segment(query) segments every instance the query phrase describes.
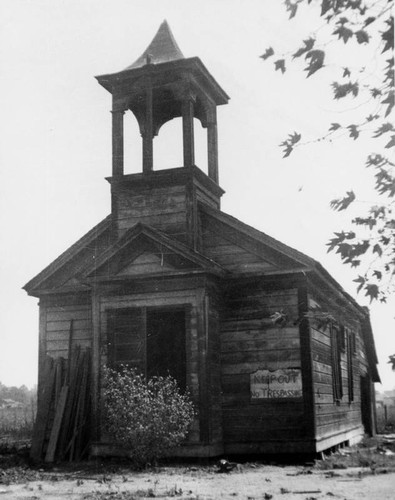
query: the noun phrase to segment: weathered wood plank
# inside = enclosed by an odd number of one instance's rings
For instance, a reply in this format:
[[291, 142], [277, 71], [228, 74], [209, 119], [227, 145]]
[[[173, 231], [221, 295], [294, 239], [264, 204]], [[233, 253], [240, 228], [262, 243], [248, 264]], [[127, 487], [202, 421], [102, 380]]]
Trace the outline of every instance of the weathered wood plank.
[[221, 357], [223, 365], [230, 365], [240, 363], [246, 363], [250, 362], [254, 363], [259, 362], [263, 363], [282, 362], [293, 362], [300, 361], [300, 349], [271, 349], [269, 350], [262, 350], [260, 351], [256, 350], [233, 352], [223, 352]]
[[313, 373], [313, 378], [315, 383], [317, 382], [322, 384], [326, 384], [332, 386], [332, 375], [327, 375], [329, 374], [322, 373], [315, 371]]
[[180, 211], [167, 214], [159, 215], [151, 215], [139, 216], [134, 213], [125, 213], [123, 218], [120, 214], [119, 225], [120, 229], [127, 229], [139, 222], [151, 225], [155, 227], [165, 228], [169, 226], [171, 227], [178, 228], [184, 226], [186, 223], [185, 210]]
[[135, 205], [132, 207], [130, 207], [125, 203], [120, 206], [119, 207], [121, 211], [119, 215], [120, 219], [128, 217], [135, 219], [156, 217], [157, 218], [163, 215], [170, 216], [174, 214], [180, 214], [185, 215], [185, 198], [180, 197], [180, 199], [176, 199], [168, 200], [170, 202], [168, 204], [161, 207], [156, 206], [153, 204], [147, 207], [140, 207]]
[[311, 330], [312, 338], [318, 342], [327, 346], [329, 346], [331, 345], [331, 341], [329, 336], [326, 334], [313, 328]]
[[319, 373], [323, 373], [325, 374], [332, 375], [332, 367], [329, 365], [315, 361], [313, 361], [313, 370]]
[[355, 411], [356, 412], [349, 412], [345, 411], [341, 413], [328, 413], [320, 414], [322, 413], [317, 414], [317, 426], [320, 427], [331, 425], [335, 425], [335, 430], [338, 431], [347, 426], [347, 423], [352, 422], [360, 422], [360, 416], [359, 412]]
[[89, 290], [84, 292], [68, 294], [63, 294], [56, 295], [44, 296], [40, 299], [40, 303], [48, 307], [57, 307], [62, 309], [62, 311], [65, 307], [69, 307], [76, 308], [86, 306], [90, 307], [90, 294]]
[[289, 442], [291, 440], [306, 437], [305, 429], [294, 427], [274, 429], [259, 429], [253, 428], [247, 429], [245, 426], [240, 428], [231, 429], [225, 428], [224, 437], [227, 442], [240, 442], [238, 443], [251, 442], [255, 443], [258, 441], [262, 441], [269, 442], [275, 440], [279, 440], [277, 449], [281, 447], [280, 443], [285, 441]]
[[296, 368], [300, 369], [300, 361], [283, 361], [273, 360], [275, 361], [270, 361], [252, 362], [246, 363], [226, 364], [221, 367], [221, 373], [224, 375], [239, 374], [252, 373], [259, 369], [267, 369], [274, 370], [284, 368]]
[[[62, 331], [53, 331], [48, 333], [47, 335], [47, 339], [48, 343], [52, 342], [53, 341], [62, 341], [67, 340], [68, 336], [68, 331], [64, 330], [60, 330]], [[92, 331], [90, 330], [80, 330], [75, 332], [73, 338], [77, 340], [91, 340], [92, 335]]]
[[47, 322], [51, 322], [60, 321], [60, 322], [74, 320], [89, 320], [91, 316], [90, 315], [90, 309], [77, 309], [75, 310], [54, 311], [48, 310], [47, 315]]
[[46, 357], [43, 363], [43, 374], [41, 392], [38, 397], [40, 404], [38, 405], [36, 419], [34, 427], [32, 443], [30, 454], [32, 460], [37, 461], [41, 459], [45, 437], [46, 428], [47, 428], [49, 412], [54, 389], [55, 375], [53, 360], [50, 358]]
[[278, 339], [283, 339], [290, 340], [295, 339], [299, 340], [299, 329], [296, 327], [272, 327], [263, 324], [262, 320], [252, 320], [246, 321], [234, 322], [231, 324], [225, 321], [222, 325], [221, 334], [221, 343], [232, 341], [238, 341], [261, 340], [274, 341]]
[[226, 342], [222, 342], [222, 353], [243, 352], [266, 350], [280, 350], [284, 349], [291, 350], [298, 350], [300, 346], [300, 342], [298, 338], [285, 339], [283, 338], [271, 339], [267, 339], [251, 340], [242, 340]]
[[45, 462], [53, 462], [55, 457], [56, 448], [58, 441], [60, 431], [65, 408], [68, 394], [68, 386], [63, 386], [60, 393], [58, 402], [56, 406], [54, 421], [52, 425], [51, 433], [45, 458]]
[[[70, 320], [62, 320], [58, 321], [47, 321], [46, 325], [47, 329], [47, 332], [60, 331], [64, 330], [67, 331], [69, 330]], [[74, 327], [73, 325], [74, 332], [81, 330], [84, 331], [91, 329], [91, 320], [89, 314], [89, 318], [80, 320], [75, 320], [73, 317], [74, 323]]]
[[65, 299], [65, 304], [52, 305], [48, 305], [47, 308], [48, 312], [59, 312], [78, 311], [90, 311], [90, 309], [89, 304], [83, 303], [72, 304], [68, 304], [66, 300]]
[[302, 416], [304, 413], [304, 403], [299, 399], [268, 399], [245, 406], [235, 407], [227, 407], [223, 409], [224, 418], [231, 420], [234, 417], [260, 419], [260, 418], [265, 419], [270, 417], [273, 421], [273, 416], [284, 416], [288, 417], [295, 416]]
[[333, 394], [333, 389], [332, 384], [318, 383], [320, 382], [314, 381], [314, 386], [316, 394], [322, 393], [323, 394]]
[[[69, 346], [69, 342], [65, 338], [60, 340], [52, 340], [47, 342], [47, 351], [48, 355], [52, 355], [53, 352], [64, 351], [68, 351]], [[92, 341], [90, 338], [86, 339], [87, 338], [80, 339], [73, 337], [73, 345], [78, 345], [82, 348], [87, 348], [92, 346]]]

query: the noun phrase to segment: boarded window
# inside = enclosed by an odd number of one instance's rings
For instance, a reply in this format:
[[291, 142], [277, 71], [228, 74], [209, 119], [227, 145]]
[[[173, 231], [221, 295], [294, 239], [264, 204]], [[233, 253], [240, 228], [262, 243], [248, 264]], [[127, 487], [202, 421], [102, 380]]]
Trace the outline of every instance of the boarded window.
[[108, 348], [108, 353], [109, 363], [111, 367], [116, 368], [123, 364], [136, 368], [145, 374], [145, 343], [144, 312], [143, 308], [126, 308], [124, 309], [116, 309], [109, 311], [107, 322]]
[[354, 401], [354, 379], [353, 358], [355, 351], [355, 333], [349, 330], [350, 329], [346, 329], [347, 347], [347, 360], [348, 382], [348, 394], [350, 403]]
[[185, 314], [185, 310], [165, 309], [149, 309], [147, 312], [147, 377], [158, 376], [165, 376], [170, 375], [177, 380], [179, 387], [184, 391], [186, 387], [186, 350], [185, 325], [186, 319]]
[[338, 401], [342, 399], [343, 395], [342, 379], [341, 366], [341, 353], [342, 347], [341, 336], [342, 332], [340, 328], [336, 325], [332, 325], [331, 330], [331, 342], [332, 364], [332, 375], [333, 393], [334, 401]]
[[338, 338], [339, 344], [339, 348], [341, 352], [345, 352], [346, 350], [346, 346], [347, 338], [346, 340], [347, 335], [347, 331], [346, 327], [342, 326], [340, 326], [338, 336], [339, 334], [339, 340]]

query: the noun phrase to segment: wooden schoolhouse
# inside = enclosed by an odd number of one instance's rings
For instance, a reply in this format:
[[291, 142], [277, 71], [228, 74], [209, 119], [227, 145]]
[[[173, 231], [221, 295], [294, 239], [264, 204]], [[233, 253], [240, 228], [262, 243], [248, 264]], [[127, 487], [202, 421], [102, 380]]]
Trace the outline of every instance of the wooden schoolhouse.
[[[111, 214], [80, 239], [24, 287], [28, 294], [39, 298], [39, 394], [45, 385], [45, 361], [73, 356], [72, 345], [92, 353], [89, 381], [91, 424], [90, 448], [93, 455], [115, 454], [119, 452], [103, 431], [101, 391], [102, 366], [126, 363], [137, 368], [147, 376], [171, 374], [183, 390], [188, 387], [198, 412], [186, 442], [175, 453], [180, 456], [213, 456], [238, 453], [316, 453], [344, 443], [352, 443], [375, 431], [373, 383], [379, 381], [376, 355], [368, 310], [357, 304], [317, 261], [221, 211], [221, 198], [224, 193], [219, 184], [217, 142], [217, 106], [227, 104], [229, 97], [198, 57], [184, 58], [165, 20], [143, 55], [121, 72], [96, 77], [100, 85], [112, 95], [112, 176], [107, 178], [111, 191]], [[183, 165], [168, 169], [154, 169], [154, 138], [168, 121], [178, 118], [182, 119]], [[124, 113], [134, 114], [142, 137], [142, 172], [133, 174], [124, 174]], [[208, 173], [204, 173], [194, 162], [194, 122], [196, 118], [207, 131]]]

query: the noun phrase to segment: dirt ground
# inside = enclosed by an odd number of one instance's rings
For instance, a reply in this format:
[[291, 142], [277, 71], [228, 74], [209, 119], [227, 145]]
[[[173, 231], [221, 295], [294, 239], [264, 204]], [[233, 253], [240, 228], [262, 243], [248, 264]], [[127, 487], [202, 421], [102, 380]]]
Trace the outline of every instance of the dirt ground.
[[195, 500], [212, 499], [268, 500], [272, 499], [291, 500], [335, 499], [358, 500], [395, 500], [395, 436], [387, 438], [386, 445], [381, 442], [367, 443], [362, 447], [341, 449], [322, 460], [296, 465], [285, 465], [257, 462], [229, 463], [230, 471], [221, 473], [219, 463], [215, 462], [208, 465], [194, 464], [174, 464], [153, 468], [140, 472], [132, 471], [127, 463], [94, 461], [71, 465], [60, 465], [47, 469], [29, 467], [21, 455], [0, 455], [0, 500], [38, 499], [103, 500], [127, 500], [147, 498], [174, 498]]
[[182, 468], [168, 467], [161, 468], [154, 472], [127, 473], [85, 477], [87, 474], [73, 474], [66, 476], [57, 472], [47, 473], [42, 480], [0, 486], [0, 498], [5, 500], [12, 499], [43, 499], [52, 500], [63, 498], [72, 500], [83, 499], [87, 500], [148, 498], [212, 499], [275, 499], [290, 500], [321, 499], [328, 498], [354, 500], [366, 499], [373, 500], [395, 500], [395, 472], [372, 475], [370, 469], [360, 468], [341, 470], [334, 474], [327, 471], [314, 471], [310, 474], [306, 474], [306, 469], [293, 466], [281, 466], [253, 465], [225, 474], [218, 474], [207, 468], [186, 467]]

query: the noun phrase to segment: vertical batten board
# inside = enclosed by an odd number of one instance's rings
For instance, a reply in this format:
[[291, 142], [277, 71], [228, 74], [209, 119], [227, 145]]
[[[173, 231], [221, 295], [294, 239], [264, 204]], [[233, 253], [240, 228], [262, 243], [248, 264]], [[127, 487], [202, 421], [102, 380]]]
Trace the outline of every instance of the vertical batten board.
[[42, 385], [45, 381], [43, 380], [44, 374], [44, 366], [47, 350], [47, 309], [45, 305], [40, 300], [39, 309], [39, 334], [38, 357], [38, 386], [37, 393], [40, 394], [41, 392]]
[[208, 385], [207, 382], [208, 378], [207, 349], [208, 324], [207, 309], [207, 298], [204, 291], [199, 295], [199, 299], [197, 309], [198, 339], [198, 362], [199, 392], [199, 409], [200, 431], [200, 441], [203, 443], [209, 443], [210, 439], [209, 403]]
[[188, 182], [186, 186], [186, 197], [185, 201], [186, 213], [186, 223], [187, 239], [189, 246], [196, 250], [197, 248], [197, 218], [196, 195], [195, 190], [192, 177]]
[[305, 316], [308, 312], [308, 301], [307, 286], [305, 283], [301, 283], [298, 288], [298, 306], [299, 316], [300, 346], [301, 356], [302, 378], [304, 400], [305, 416], [306, 420], [305, 422], [306, 428], [311, 432], [307, 432], [307, 435], [314, 438], [316, 434], [315, 402], [314, 398], [313, 371], [311, 344], [311, 335], [309, 321]]
[[91, 385], [92, 417], [92, 440], [97, 442], [100, 438], [100, 430], [101, 426], [100, 413], [100, 395], [99, 391], [100, 385], [100, 308], [100, 296], [96, 287], [94, 287], [92, 293], [92, 330], [93, 336], [92, 340]]
[[220, 354], [221, 350], [219, 328], [219, 308], [218, 291], [215, 287], [209, 290], [208, 326], [209, 330], [208, 347], [210, 368], [209, 391], [210, 401], [209, 403], [211, 412], [210, 416], [211, 422], [211, 443], [223, 443], [222, 406], [221, 370], [221, 358]]
[[145, 306], [141, 308], [142, 322], [142, 334], [143, 348], [144, 370], [144, 374], [146, 378], [147, 376], [147, 309]]

